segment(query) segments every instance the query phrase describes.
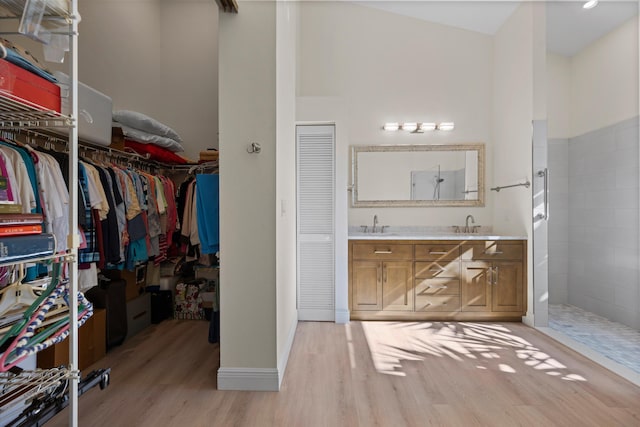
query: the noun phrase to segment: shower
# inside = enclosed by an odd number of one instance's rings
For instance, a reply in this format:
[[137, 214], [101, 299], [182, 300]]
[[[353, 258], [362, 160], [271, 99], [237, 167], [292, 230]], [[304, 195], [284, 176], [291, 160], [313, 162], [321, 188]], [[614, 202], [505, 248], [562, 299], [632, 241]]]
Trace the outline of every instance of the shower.
[[440, 186], [443, 181], [444, 183], [444, 178], [441, 177], [441, 174], [440, 165], [438, 165], [438, 170], [437, 175], [434, 175], [434, 185], [433, 200], [440, 200]]

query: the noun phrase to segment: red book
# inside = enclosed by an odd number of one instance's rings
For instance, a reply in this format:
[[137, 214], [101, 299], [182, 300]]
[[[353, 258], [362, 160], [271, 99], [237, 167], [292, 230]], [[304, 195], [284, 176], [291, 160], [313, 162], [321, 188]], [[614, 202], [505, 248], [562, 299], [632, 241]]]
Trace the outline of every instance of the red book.
[[42, 233], [42, 224], [26, 224], [24, 225], [0, 225], [0, 236], [12, 236], [21, 235], [38, 234]]

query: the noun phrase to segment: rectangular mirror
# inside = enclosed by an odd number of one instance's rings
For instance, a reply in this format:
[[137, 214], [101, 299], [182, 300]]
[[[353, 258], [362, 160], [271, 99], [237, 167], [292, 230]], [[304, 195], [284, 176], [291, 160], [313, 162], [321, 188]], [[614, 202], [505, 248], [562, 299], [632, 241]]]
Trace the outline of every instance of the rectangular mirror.
[[382, 207], [445, 206], [484, 206], [484, 144], [457, 144], [453, 145], [351, 145], [352, 181], [352, 207]]

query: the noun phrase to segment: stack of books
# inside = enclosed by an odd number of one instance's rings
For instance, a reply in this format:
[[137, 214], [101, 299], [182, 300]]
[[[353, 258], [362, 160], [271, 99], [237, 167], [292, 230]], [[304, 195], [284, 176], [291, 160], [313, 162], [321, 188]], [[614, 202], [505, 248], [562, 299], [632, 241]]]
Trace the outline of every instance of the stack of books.
[[0, 203], [0, 263], [27, 261], [32, 259], [49, 256], [53, 254], [55, 250], [55, 238], [53, 234], [43, 233], [43, 214], [17, 213], [8, 213], [2, 208], [17, 206], [13, 204]]
[[0, 213], [0, 237], [9, 236], [40, 234], [43, 232], [42, 224], [43, 220], [42, 214], [10, 213]]

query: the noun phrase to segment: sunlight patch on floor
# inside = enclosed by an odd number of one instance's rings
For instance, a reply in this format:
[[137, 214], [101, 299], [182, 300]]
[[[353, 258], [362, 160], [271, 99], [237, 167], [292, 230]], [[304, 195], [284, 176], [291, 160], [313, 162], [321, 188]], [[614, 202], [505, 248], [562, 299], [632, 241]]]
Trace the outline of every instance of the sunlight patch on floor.
[[447, 357], [462, 363], [473, 360], [483, 361], [481, 365], [474, 364], [474, 369], [489, 369], [508, 374], [518, 373], [518, 367], [501, 362], [501, 353], [514, 351], [516, 356], [522, 363], [522, 368], [529, 368], [568, 381], [587, 381], [583, 376], [562, 372], [568, 367], [534, 346], [526, 340], [514, 334], [505, 326], [498, 324], [456, 322], [376, 322], [361, 322], [362, 327], [370, 352], [374, 366], [379, 373], [398, 376], [406, 376], [406, 363], [412, 361], [423, 361], [431, 357]]

